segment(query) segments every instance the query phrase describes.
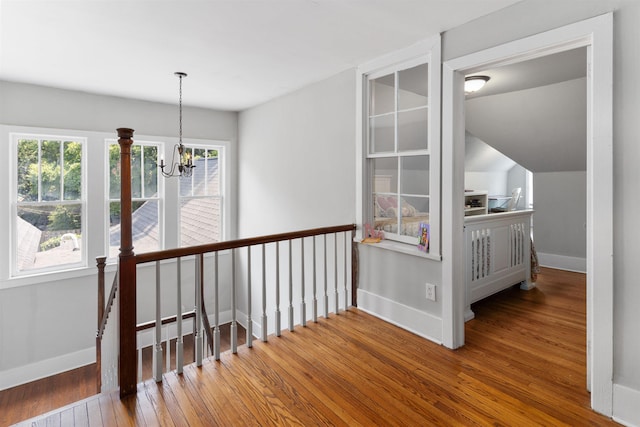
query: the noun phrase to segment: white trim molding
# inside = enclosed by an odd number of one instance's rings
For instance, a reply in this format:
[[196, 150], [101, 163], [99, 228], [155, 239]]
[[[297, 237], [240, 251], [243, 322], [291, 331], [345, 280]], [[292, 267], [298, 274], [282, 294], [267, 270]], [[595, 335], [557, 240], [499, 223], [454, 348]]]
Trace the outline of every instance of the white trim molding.
[[0, 390], [3, 390], [64, 372], [94, 363], [96, 360], [96, 354], [95, 347], [91, 347], [85, 349], [22, 366], [0, 372]]
[[402, 328], [436, 343], [441, 344], [442, 319], [424, 312], [389, 299], [363, 290], [358, 290], [358, 309]]
[[628, 427], [636, 426], [640, 426], [640, 411], [637, 409], [640, 408], [640, 391], [618, 384], [614, 384], [613, 389], [613, 420]]
[[613, 104], [613, 13], [602, 15], [443, 62], [442, 189], [442, 211], [452, 215], [443, 215], [442, 230], [443, 265], [442, 280], [442, 300], [443, 342], [447, 347], [456, 348], [464, 344], [464, 281], [458, 265], [463, 256], [462, 247], [463, 214], [462, 210], [464, 163], [464, 134], [465, 122], [463, 81], [466, 74], [548, 55], [580, 47], [586, 47], [588, 59], [587, 72], [587, 296], [587, 386], [591, 391], [591, 405], [594, 410], [608, 416], [612, 416], [613, 380]]
[[585, 258], [566, 256], [541, 252], [537, 252], [538, 260], [540, 266], [569, 271], [583, 273], [587, 273], [587, 259]]

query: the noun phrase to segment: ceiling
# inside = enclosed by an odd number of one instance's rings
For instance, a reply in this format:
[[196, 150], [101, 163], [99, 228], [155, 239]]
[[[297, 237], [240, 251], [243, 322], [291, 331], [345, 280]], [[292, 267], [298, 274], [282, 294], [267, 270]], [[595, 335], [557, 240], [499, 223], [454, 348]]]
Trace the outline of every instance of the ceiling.
[[[496, 150], [533, 172], [586, 171], [587, 109], [587, 49], [583, 47], [473, 74], [490, 76], [488, 83], [476, 93], [467, 95], [465, 106], [466, 130]], [[491, 150], [487, 146], [481, 155], [478, 149], [473, 150], [473, 169], [495, 170], [496, 164]]]
[[570, 80], [586, 77], [587, 52], [585, 48], [577, 48], [530, 60], [524, 61], [471, 74], [468, 76], [481, 75], [489, 76], [491, 78], [481, 90], [466, 95], [466, 99], [470, 99], [545, 86]]
[[409, 45], [517, 2], [517, 0], [128, 0], [0, 0], [0, 80], [19, 82], [168, 103], [177, 103], [178, 80], [173, 73], [180, 70], [189, 74], [183, 84], [185, 105], [236, 111], [243, 110], [328, 77], [376, 57]]

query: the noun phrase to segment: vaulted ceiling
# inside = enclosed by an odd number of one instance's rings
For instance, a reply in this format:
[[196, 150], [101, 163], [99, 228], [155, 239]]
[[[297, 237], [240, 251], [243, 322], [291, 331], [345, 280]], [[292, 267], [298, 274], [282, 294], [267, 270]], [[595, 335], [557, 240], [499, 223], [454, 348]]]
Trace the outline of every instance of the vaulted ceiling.
[[467, 131], [532, 172], [571, 171], [586, 171], [587, 90], [586, 69], [586, 47], [554, 55], [474, 74], [484, 74], [492, 77], [484, 88], [466, 99], [466, 127]]

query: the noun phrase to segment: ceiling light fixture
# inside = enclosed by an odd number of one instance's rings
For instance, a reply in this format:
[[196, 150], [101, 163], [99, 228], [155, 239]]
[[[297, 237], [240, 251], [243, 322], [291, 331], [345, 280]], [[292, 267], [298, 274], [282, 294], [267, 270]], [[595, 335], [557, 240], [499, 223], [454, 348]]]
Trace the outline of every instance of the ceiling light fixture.
[[[184, 146], [182, 142], [182, 79], [188, 75], [183, 72], [175, 72], [174, 74], [179, 77], [179, 143], [174, 146], [174, 148], [170, 165], [166, 165], [164, 162], [164, 158], [162, 156], [158, 166], [160, 169], [163, 176], [168, 178], [171, 177], [188, 177], [192, 176], [193, 170], [196, 166], [192, 164], [192, 159], [190, 154], [185, 152]], [[165, 172], [165, 167], [167, 167], [170, 166], [169, 170]], [[178, 158], [176, 162], [176, 152]]]
[[475, 92], [481, 89], [490, 79], [490, 77], [482, 75], [475, 76], [471, 76], [465, 77], [465, 93], [470, 93]]

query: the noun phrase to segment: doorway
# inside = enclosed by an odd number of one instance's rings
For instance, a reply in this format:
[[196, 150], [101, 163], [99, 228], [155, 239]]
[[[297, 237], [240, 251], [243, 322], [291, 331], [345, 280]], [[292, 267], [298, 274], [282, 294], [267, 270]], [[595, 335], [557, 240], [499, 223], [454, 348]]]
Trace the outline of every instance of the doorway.
[[448, 210], [452, 215], [443, 215], [442, 226], [443, 276], [443, 344], [454, 349], [464, 345], [464, 316], [465, 294], [463, 273], [459, 267], [459, 260], [464, 258], [462, 240], [464, 205], [457, 202], [463, 199], [464, 175], [464, 144], [465, 118], [463, 77], [480, 70], [511, 64], [583, 47], [587, 49], [588, 66], [587, 89], [587, 300], [587, 386], [591, 391], [591, 405], [593, 409], [606, 415], [612, 414], [613, 285], [612, 196], [613, 192], [612, 143], [612, 15], [608, 14], [451, 60], [443, 62], [443, 86], [442, 203], [443, 211]]

